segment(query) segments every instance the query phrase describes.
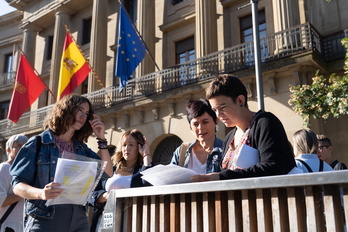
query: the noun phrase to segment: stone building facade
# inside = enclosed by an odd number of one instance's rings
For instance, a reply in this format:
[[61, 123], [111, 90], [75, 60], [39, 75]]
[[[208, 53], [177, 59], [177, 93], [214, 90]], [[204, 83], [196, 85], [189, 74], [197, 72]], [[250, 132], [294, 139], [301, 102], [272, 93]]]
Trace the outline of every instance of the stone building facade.
[[[258, 110], [257, 88], [255, 78], [254, 53], [252, 39], [252, 18], [250, 0], [126, 0], [122, 1], [147, 46], [149, 52], [136, 70], [133, 79], [121, 94], [118, 89], [118, 80], [115, 76], [115, 56], [117, 48], [117, 35], [119, 0], [5, 0], [12, 6], [19, 10], [0, 17], [0, 72], [2, 79], [0, 85], [1, 107], [0, 133], [1, 153], [5, 159], [4, 144], [12, 134], [21, 133], [32, 136], [42, 131], [42, 122], [55, 100], [46, 90], [16, 124], [6, 119], [6, 115], [11, 97], [13, 80], [6, 75], [16, 71], [15, 67], [18, 60], [18, 52], [13, 52], [14, 45], [21, 47], [29, 61], [37, 71], [53, 93], [57, 94], [60, 62], [67, 25], [76, 41], [86, 56], [101, 82], [92, 73], [74, 92], [90, 97], [97, 113], [106, 124], [109, 143], [116, 145], [123, 132], [135, 128], [141, 130], [149, 141], [154, 161], [160, 163], [168, 162], [174, 149], [183, 141], [189, 142], [194, 140], [185, 116], [185, 104], [187, 100], [204, 97], [204, 91], [214, 74], [226, 72], [239, 76], [248, 89], [249, 106], [254, 112]], [[335, 0], [330, 3], [324, 0], [256, 0], [258, 7], [262, 79], [265, 110], [273, 113], [281, 119], [290, 141], [294, 132], [303, 127], [303, 120], [291, 108], [288, 104], [290, 94], [289, 85], [307, 84], [318, 69], [324, 75], [343, 72], [344, 50], [339, 41], [348, 34], [348, 2], [344, 0]], [[348, 164], [347, 143], [348, 116], [337, 119], [330, 119], [325, 122], [318, 120], [311, 120], [311, 129], [320, 134], [325, 134], [332, 139], [335, 148], [334, 157]], [[223, 139], [228, 131], [221, 122], [217, 136]], [[96, 150], [96, 140], [90, 137], [89, 145]], [[11, 59], [11, 68], [7, 65]]]

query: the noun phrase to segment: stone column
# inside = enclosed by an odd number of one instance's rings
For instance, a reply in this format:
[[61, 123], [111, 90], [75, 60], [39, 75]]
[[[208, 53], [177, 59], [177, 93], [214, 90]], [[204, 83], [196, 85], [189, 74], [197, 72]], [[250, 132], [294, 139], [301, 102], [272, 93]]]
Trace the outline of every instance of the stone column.
[[[66, 34], [66, 30], [64, 26], [65, 23], [68, 27], [69, 20], [69, 16], [68, 12], [63, 9], [61, 9], [56, 12], [55, 17], [55, 24], [53, 40], [53, 44], [50, 75], [49, 83], [49, 87], [52, 91], [55, 96], [56, 97], [57, 97], [58, 85], [59, 81], [59, 77], [61, 62], [61, 60], [63, 49]], [[48, 98], [48, 104], [52, 104], [56, 102], [56, 100], [49, 93]]]
[[[37, 29], [34, 27], [30, 25], [26, 25], [24, 28], [24, 33], [23, 38], [22, 49], [27, 59], [31, 66], [35, 69], [35, 61], [36, 43]], [[30, 107], [31, 110], [37, 110], [39, 107], [39, 100], [36, 100]], [[31, 117], [28, 123], [34, 123], [35, 121], [35, 117]]]
[[[137, 28], [146, 44], [146, 45], [154, 59], [155, 59], [155, 21], [155, 0], [138, 0], [137, 3], [138, 4], [137, 9], [138, 9], [137, 16]], [[157, 71], [154, 62], [150, 56], [147, 52], [143, 61], [139, 64], [138, 68], [137, 77], [141, 76]]]
[[[155, 19], [155, 0], [137, 0], [137, 20], [136, 27], [145, 43], [148, 50], [145, 54], [144, 59], [139, 64], [137, 68], [135, 73], [136, 77], [140, 77], [153, 72], [158, 71], [153, 60], [155, 57], [155, 24], [156, 26]], [[149, 92], [152, 92], [154, 88], [154, 84], [145, 83], [141, 83], [136, 86], [136, 90], [141, 92], [145, 94]], [[151, 58], [150, 54], [152, 55], [153, 59]]]
[[92, 21], [91, 35], [90, 48], [90, 56], [89, 61], [92, 67], [96, 74], [96, 75], [91, 72], [89, 76], [88, 85], [88, 92], [92, 92], [102, 88], [97, 79], [98, 77], [102, 84], [105, 88], [106, 71], [107, 37], [108, 39], [107, 32], [107, 20], [108, 14], [105, 12], [108, 12], [108, 0], [93, 0]]
[[36, 41], [36, 36], [37, 32], [33, 27], [27, 26], [24, 29], [23, 41], [22, 48], [23, 51], [26, 56], [26, 57], [31, 65], [34, 65], [35, 59]]
[[196, 44], [196, 57], [199, 58], [211, 53], [217, 51], [218, 48], [217, 43], [217, 20], [216, 1], [195, 0], [196, 22], [195, 40]]

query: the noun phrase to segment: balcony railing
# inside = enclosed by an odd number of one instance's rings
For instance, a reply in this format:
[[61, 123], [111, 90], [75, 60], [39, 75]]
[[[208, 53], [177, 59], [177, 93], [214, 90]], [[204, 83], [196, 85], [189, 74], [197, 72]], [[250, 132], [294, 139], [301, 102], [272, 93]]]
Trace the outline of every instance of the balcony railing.
[[[254, 60], [253, 55], [254, 51], [252, 42], [248, 42], [220, 51], [205, 56], [174, 67], [165, 69], [130, 80], [128, 84], [120, 94], [119, 88], [115, 86], [108, 87], [85, 95], [91, 100], [95, 110], [112, 106], [118, 103], [123, 102], [131, 101], [137, 98], [161, 93], [205, 80], [218, 73], [231, 73], [249, 68], [254, 65]], [[311, 51], [315, 53], [324, 59], [321, 37], [317, 31], [308, 23], [306, 23], [272, 35], [272, 36], [262, 38], [260, 43], [262, 60], [263, 63], [271, 62], [275, 60], [296, 54]], [[11, 121], [6, 119], [0, 121], [0, 136], [9, 136], [16, 133], [27, 131], [41, 127], [45, 117], [52, 106], [48, 106], [43, 108], [25, 113], [16, 124]], [[335, 57], [342, 60], [343, 57]]]
[[9, 72], [5, 73], [2, 73], [0, 76], [0, 87], [2, 86], [11, 85], [9, 84], [14, 84], [16, 75], [16, 72]]
[[341, 232], [346, 231], [346, 222], [348, 222], [348, 170], [339, 171], [253, 178], [172, 185], [115, 190], [111, 191], [102, 217], [101, 226], [98, 231], [103, 232], [134, 231], [224, 231], [268, 231], [282, 231], [286, 232], [301, 231], [330, 231]]

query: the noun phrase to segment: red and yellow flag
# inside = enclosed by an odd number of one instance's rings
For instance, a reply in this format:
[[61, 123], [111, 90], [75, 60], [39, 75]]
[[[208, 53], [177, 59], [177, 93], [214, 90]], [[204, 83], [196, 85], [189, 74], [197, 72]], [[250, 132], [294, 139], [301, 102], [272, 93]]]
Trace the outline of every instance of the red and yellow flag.
[[91, 70], [86, 60], [82, 54], [74, 41], [70, 35], [67, 31], [66, 35], [63, 52], [61, 62], [60, 74], [59, 78], [58, 93], [57, 98], [58, 100], [65, 95], [72, 93], [76, 87], [80, 85], [85, 79], [88, 75]]
[[23, 54], [21, 54], [17, 72], [15, 84], [10, 104], [9, 111], [7, 118], [11, 120], [16, 123], [17, 123], [22, 114], [29, 108], [32, 104], [41, 94], [46, 87], [42, 80], [37, 76], [27, 60]]

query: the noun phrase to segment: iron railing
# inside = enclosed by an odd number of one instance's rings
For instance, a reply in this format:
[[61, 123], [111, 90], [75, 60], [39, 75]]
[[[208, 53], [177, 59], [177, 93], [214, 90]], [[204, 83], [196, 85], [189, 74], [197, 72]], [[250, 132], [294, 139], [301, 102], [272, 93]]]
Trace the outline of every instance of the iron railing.
[[8, 73], [4, 73], [0, 74], [0, 87], [2, 86], [11, 85], [9, 84], [14, 84], [16, 75], [16, 72], [6, 72]]
[[[254, 52], [252, 41], [234, 46], [182, 64], [152, 73], [130, 80], [128, 84], [120, 94], [119, 87], [113, 86], [102, 89], [91, 93], [85, 94], [91, 101], [95, 110], [113, 106], [118, 103], [130, 101], [139, 98], [161, 93], [187, 85], [203, 81], [218, 73], [231, 73], [249, 68], [254, 65], [253, 51]], [[262, 62], [265, 63], [296, 54], [310, 51], [314, 52], [324, 59], [322, 52], [321, 37], [317, 31], [308, 23], [306, 23], [274, 34], [270, 36], [261, 38], [260, 42]], [[17, 124], [7, 119], [0, 121], [0, 136], [4, 137], [21, 132], [29, 131], [41, 127], [44, 119], [47, 114], [51, 109], [52, 105], [39, 109], [24, 113]], [[342, 59], [343, 57], [336, 57]]]

